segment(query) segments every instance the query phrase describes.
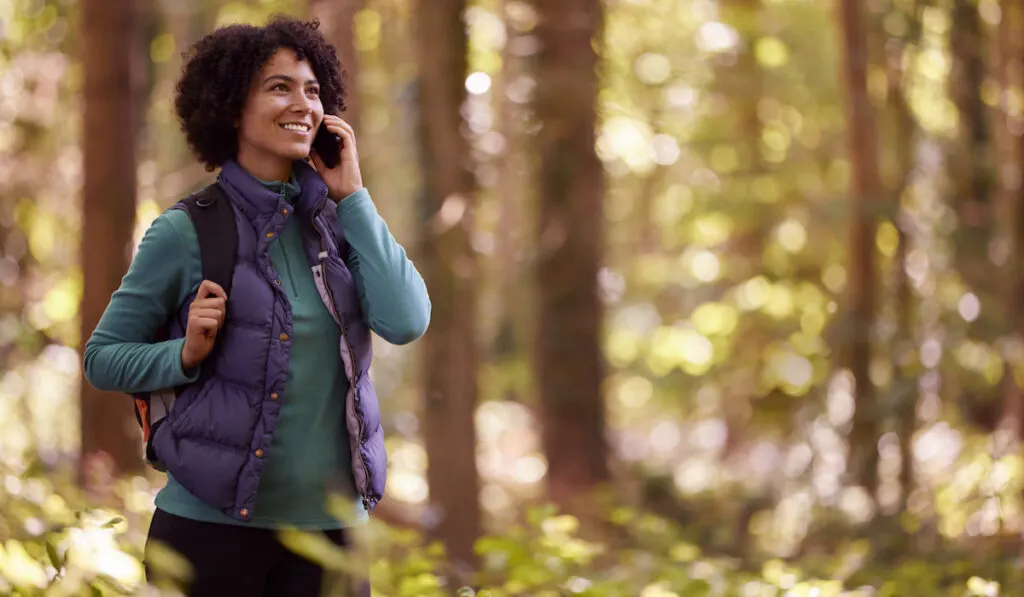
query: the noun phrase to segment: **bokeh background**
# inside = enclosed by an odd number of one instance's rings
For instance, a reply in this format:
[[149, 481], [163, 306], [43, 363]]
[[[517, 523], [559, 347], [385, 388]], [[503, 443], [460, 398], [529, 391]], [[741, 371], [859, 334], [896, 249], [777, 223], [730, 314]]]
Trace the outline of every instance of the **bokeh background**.
[[[96, 392], [81, 380], [80, 351], [150, 221], [180, 198], [213, 179], [188, 153], [172, 109], [182, 52], [218, 24], [265, 21], [272, 13], [317, 17], [345, 63], [350, 88], [348, 118], [357, 131], [365, 180], [382, 214], [428, 280], [434, 311], [430, 332], [411, 347], [378, 346], [374, 369], [391, 459], [387, 498], [364, 533], [376, 596], [472, 595], [511, 596], [770, 597], [1024, 595], [1021, 432], [1024, 428], [1024, 270], [1021, 259], [1024, 236], [1024, 4], [1017, 0], [282, 0], [0, 0], [0, 595], [117, 595], [142, 591], [139, 559], [160, 476], [141, 465], [138, 432], [127, 397]], [[294, 548], [341, 567], [343, 559], [305, 535], [285, 534]], [[166, 554], [168, 574], [187, 578], [188, 567]]]

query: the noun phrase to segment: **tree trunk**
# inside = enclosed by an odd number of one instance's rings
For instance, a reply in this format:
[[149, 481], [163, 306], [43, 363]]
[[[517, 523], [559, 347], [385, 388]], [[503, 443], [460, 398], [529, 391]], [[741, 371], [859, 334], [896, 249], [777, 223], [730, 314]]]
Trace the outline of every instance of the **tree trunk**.
[[[738, 267], [729, 272], [736, 279], [746, 279], [762, 272], [763, 255], [771, 230], [778, 218], [773, 216], [771, 207], [758, 199], [752, 191], [755, 181], [768, 170], [761, 151], [763, 127], [758, 111], [758, 104], [765, 95], [763, 72], [755, 57], [755, 50], [760, 34], [761, 0], [727, 0], [721, 3], [723, 21], [733, 26], [741, 37], [734, 61], [716, 67], [717, 86], [728, 99], [730, 111], [733, 115], [732, 138], [736, 140], [733, 145], [740, 153], [739, 170], [728, 184], [734, 185], [735, 192], [746, 200], [747, 207], [738, 213], [742, 234], [735, 235], [728, 243], [727, 252], [743, 258], [732, 260]], [[722, 401], [722, 415], [727, 428], [726, 442], [721, 458], [726, 462], [742, 444], [747, 418], [746, 413], [752, 409], [749, 396], [734, 393], [727, 399]]]
[[343, 68], [343, 76], [346, 89], [346, 109], [342, 117], [359, 133], [358, 123], [360, 122], [359, 97], [357, 84], [358, 66], [357, 52], [354, 39], [354, 17], [363, 7], [365, 0], [311, 0], [309, 7], [310, 16], [319, 19], [322, 33], [328, 41], [336, 48], [339, 60]]
[[[1024, 215], [1024, 199], [1021, 195], [1021, 157], [1024, 153], [1011, 132], [1016, 124], [1009, 105], [1010, 95], [1015, 84], [1014, 67], [1015, 61], [1020, 58], [1015, 37], [1016, 19], [1021, 16], [1014, 3], [1004, 0], [1001, 3], [1002, 15], [997, 31], [997, 57], [996, 78], [1000, 91], [1000, 101], [992, 129], [997, 155], [998, 172], [995, 203], [997, 231], [1006, 259], [1003, 265], [1002, 288], [1004, 323], [1008, 336], [1014, 336], [1019, 340], [1024, 338], [1023, 319], [1017, 314], [1024, 296], [1024, 271], [1021, 267], [1021, 234], [1024, 230], [1021, 220]], [[1019, 441], [1024, 420], [1024, 397], [1015, 377], [1013, 363], [1006, 361], [1003, 381], [1002, 426]]]
[[[1024, 23], [1024, 6], [1018, 1], [1000, 0], [1001, 18], [996, 30], [995, 49], [995, 77], [1000, 93], [992, 124], [996, 167], [994, 203], [996, 231], [1000, 250], [1006, 257], [999, 285], [1002, 303], [1004, 338], [1019, 342], [1024, 340], [1024, 318], [1018, 313], [1024, 294], [1024, 265], [1020, 253], [1024, 245], [1024, 186], [1022, 182], [1024, 150], [1024, 138], [1014, 132], [1021, 129], [1021, 116], [1011, 108], [1011, 92], [1022, 84], [1019, 66], [1024, 46], [1020, 39], [1021, 28]], [[1024, 434], [1024, 390], [1018, 377], [1021, 365], [1012, 361], [1004, 354], [1004, 376], [1002, 382], [1002, 400], [999, 426], [1008, 441], [998, 443], [993, 458], [998, 459], [1020, 451]], [[1001, 537], [1002, 548], [1007, 553], [1017, 550], [1017, 566], [1024, 564], [1024, 542], [1019, 531], [1014, 532], [1010, 526]]]
[[987, 273], [991, 265], [988, 258], [988, 249], [993, 238], [993, 207], [991, 203], [992, 175], [989, 129], [986, 122], [987, 110], [981, 96], [982, 86], [986, 74], [985, 53], [986, 45], [977, 5], [970, 0], [954, 0], [950, 33], [952, 65], [950, 76], [950, 94], [958, 110], [960, 135], [951, 164], [953, 168], [953, 203], [960, 220], [955, 239], [958, 269], [973, 291], [982, 293], [983, 305], [994, 290], [991, 277]]
[[869, 375], [871, 354], [871, 331], [874, 315], [877, 280], [875, 269], [875, 242], [876, 216], [881, 200], [876, 160], [876, 134], [873, 110], [867, 92], [866, 80], [867, 66], [867, 42], [860, 4], [857, 0], [841, 0], [840, 17], [842, 33], [843, 74], [847, 95], [846, 118], [852, 175], [851, 182], [851, 212], [849, 238], [848, 315], [846, 325], [849, 335], [847, 364], [854, 377], [856, 410], [850, 437], [850, 476], [852, 481], [865, 487], [874, 494], [877, 485], [878, 453], [877, 407], [874, 388]]
[[[1012, 288], [1007, 294], [1007, 309], [1013, 318], [1007, 323], [1018, 341], [1024, 340], [1024, 318], [1018, 313], [1024, 294], [1024, 259], [1021, 255], [1024, 245], [1024, 171], [1021, 164], [1024, 157], [1024, 136], [1019, 135], [1015, 143], [1011, 138], [1011, 144], [1016, 145], [1011, 164], [999, 173], [1007, 190], [1008, 199], [1012, 197], [1009, 220], [1013, 222], [1010, 251], [1012, 268]], [[1008, 21], [1005, 48], [1014, 54], [1006, 60], [1005, 69], [1014, 75], [1012, 83], [1017, 90], [1022, 85], [1019, 66], [1024, 55], [1024, 45], [1021, 41], [1020, 35], [1024, 26], [1024, 6], [1019, 2], [1013, 2], [1011, 8], [1007, 0], [1003, 0], [1003, 18]], [[1022, 364], [1017, 364], [1017, 371], [1006, 371], [1007, 392], [1004, 399], [1005, 427], [1010, 427], [1014, 441], [1012, 448], [1019, 452], [1024, 441], [1024, 388], [1018, 375]], [[1024, 532], [1018, 531], [1016, 538], [1018, 551], [1017, 568], [1024, 567]], [[1018, 112], [1013, 123], [1008, 116], [1003, 127], [1014, 124], [1017, 131], [1021, 130], [1021, 117]], [[1020, 498], [1024, 498], [1024, 490], [1022, 490]], [[1009, 100], [1004, 96], [1004, 103]]]
[[[527, 136], [522, 132], [528, 111], [521, 98], [515, 95], [515, 87], [527, 70], [527, 57], [523, 56], [522, 46], [527, 37], [506, 19], [506, 43], [502, 52], [502, 69], [495, 79], [494, 93], [496, 98], [499, 131], [505, 142], [503, 151], [495, 157], [497, 172], [496, 194], [499, 205], [499, 225], [496, 231], [494, 272], [497, 279], [498, 295], [498, 318], [491, 345], [492, 356], [500, 362], [523, 357], [529, 339], [523, 328], [528, 316], [529, 286], [523, 282], [524, 273], [522, 247], [529, 223], [523, 218], [533, 204], [529, 204], [532, 176], [528, 169], [524, 144]], [[515, 0], [502, 0], [503, 7]]]
[[609, 479], [605, 430], [605, 408], [602, 392], [604, 369], [600, 343], [602, 332], [602, 306], [598, 291], [598, 274], [603, 258], [603, 168], [595, 153], [596, 103], [598, 84], [598, 57], [594, 47], [602, 31], [603, 18], [600, 0], [535, 0], [538, 21], [536, 31], [539, 44], [534, 111], [541, 126], [536, 139], [536, 155], [539, 162], [539, 204], [537, 276], [538, 305], [536, 366], [543, 433], [543, 445], [549, 468], [547, 478], [550, 495], [561, 507], [574, 511], [584, 504], [575, 503]]
[[463, 134], [463, 120], [460, 111], [466, 99], [465, 80], [467, 73], [467, 31], [462, 19], [465, 0], [422, 0], [417, 4], [416, 23], [417, 54], [419, 62], [419, 129], [425, 211], [428, 218], [422, 254], [425, 277], [431, 293], [432, 321], [425, 338], [425, 380], [424, 435], [428, 460], [427, 478], [432, 505], [440, 515], [435, 535], [443, 540], [454, 563], [469, 566], [474, 562], [473, 545], [480, 532], [479, 483], [475, 457], [476, 443], [474, 417], [477, 398], [476, 295], [477, 262], [470, 245], [475, 184], [469, 165], [469, 145]]
[[[888, 91], [889, 139], [895, 159], [893, 176], [888, 185], [888, 194], [895, 225], [898, 231], [898, 245], [892, 269], [896, 319], [896, 332], [889, 350], [895, 369], [891, 394], [895, 403], [895, 426], [899, 440], [901, 460], [900, 480], [901, 494], [895, 512], [901, 514], [906, 510], [907, 500], [914, 487], [913, 453], [912, 440], [916, 427], [917, 381], [906, 372], [901, 362], [901, 355], [908, 350], [913, 351], [912, 308], [912, 294], [906, 267], [910, 239], [903, 215], [902, 198], [908, 186], [913, 167], [913, 144], [916, 125], [905, 96], [902, 58], [906, 44], [917, 44], [917, 35], [907, 39], [890, 38], [885, 54]], [[921, 28], [914, 25], [914, 32]]]
[[[1007, 310], [1013, 316], [1009, 324], [1019, 340], [1024, 340], [1024, 318], [1018, 313], [1024, 294], [1024, 258], [1020, 257], [1024, 246], [1024, 192], [1022, 160], [1024, 160], [1024, 136], [1017, 135], [1018, 139], [1006, 169], [1000, 173], [1007, 190], [1008, 198], [1012, 196], [1009, 218], [1013, 223], [1011, 253], [1013, 289], [1007, 298]], [[1010, 83], [1018, 89], [1022, 83], [1019, 68], [1015, 68], [1024, 56], [1024, 45], [1021, 41], [1020, 35], [1024, 26], [1024, 6], [1019, 2], [1014, 2], [1011, 7], [1004, 7], [1003, 16], [1008, 21], [1005, 47], [1008, 52], [1013, 52], [1014, 57], [1008, 57], [1006, 67], [1009, 72], [1015, 75]], [[1018, 442], [1024, 439], [1024, 391], [1018, 379], [1012, 376], [1014, 390], [1007, 395], [1006, 410], [1015, 415], [1014, 430]], [[1019, 113], [1013, 123], [1008, 117], [1002, 126], [1007, 127], [1012, 124], [1017, 131], [1021, 129]], [[1005, 96], [1003, 102], [1009, 102]]]
[[758, 111], [758, 104], [764, 95], [762, 71], [755, 57], [755, 50], [760, 34], [759, 30], [761, 5], [760, 0], [727, 0], [721, 3], [723, 21], [734, 27], [740, 36], [740, 42], [733, 62], [719, 66], [716, 70], [719, 88], [725, 93], [735, 114], [734, 131], [738, 142], [736, 146], [740, 153], [740, 173], [748, 184], [764, 171], [765, 166], [761, 151], [762, 124]]
[[[135, 212], [137, 134], [142, 117], [140, 85], [142, 64], [136, 59], [142, 55], [138, 20], [143, 6], [134, 0], [83, 0], [81, 7], [82, 56], [84, 71], [83, 168], [84, 175], [81, 250], [84, 285], [80, 317], [82, 347], [89, 337], [129, 264]], [[131, 401], [123, 395], [100, 392], [84, 381], [81, 385], [81, 480], [87, 487], [114, 468], [118, 472], [142, 470], [140, 437], [132, 410]]]

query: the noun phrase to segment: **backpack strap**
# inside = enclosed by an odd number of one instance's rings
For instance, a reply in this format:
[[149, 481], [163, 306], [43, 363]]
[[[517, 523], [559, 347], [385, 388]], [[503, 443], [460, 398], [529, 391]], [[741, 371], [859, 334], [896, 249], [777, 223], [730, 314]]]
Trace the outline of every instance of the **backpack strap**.
[[[219, 185], [215, 182], [183, 200], [179, 205], [189, 215], [197, 234], [200, 251], [203, 279], [209, 280], [221, 286], [230, 298], [232, 281], [238, 250], [238, 234], [233, 207]], [[201, 368], [200, 376], [196, 383], [200, 384], [205, 383], [212, 373], [212, 367], [206, 366]], [[205, 362], [212, 362], [219, 350], [220, 344], [218, 341]]]
[[[230, 297], [232, 280], [238, 249], [238, 233], [233, 209], [229, 200], [216, 182], [178, 202], [172, 209], [182, 209], [187, 213], [197, 233], [200, 251], [203, 279], [211, 280], [221, 286]], [[165, 420], [175, 401], [178, 388], [170, 388], [163, 391], [134, 394], [135, 413], [143, 433], [145, 459], [156, 469], [161, 471], [166, 470], [156, 457], [153, 445], [156, 430]], [[204, 383], [211, 373], [211, 367], [203, 367], [198, 383]], [[168, 337], [166, 329], [160, 332], [160, 339]]]
[[238, 234], [235, 221], [234, 211], [229, 200], [216, 182], [184, 199], [180, 204], [190, 217], [198, 237], [202, 266], [203, 278], [218, 283], [230, 297], [232, 279], [238, 251]]

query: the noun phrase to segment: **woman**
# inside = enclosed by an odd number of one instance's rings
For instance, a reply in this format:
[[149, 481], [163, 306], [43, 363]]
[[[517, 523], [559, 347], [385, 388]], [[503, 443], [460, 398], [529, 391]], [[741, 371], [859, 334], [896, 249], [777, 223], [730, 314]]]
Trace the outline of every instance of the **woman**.
[[[395, 345], [411, 342], [425, 333], [431, 309], [424, 282], [378, 213], [362, 183], [354, 131], [340, 116], [345, 91], [335, 50], [321, 37], [316, 24], [280, 17], [261, 27], [238, 25], [221, 28], [199, 41], [190, 52], [177, 88], [176, 110], [190, 147], [209, 170], [220, 169], [216, 184], [234, 210], [239, 246], [229, 294], [212, 280], [204, 280], [196, 229], [185, 210], [170, 209], [154, 221], [85, 349], [85, 376], [97, 388], [133, 394], [175, 387], [177, 399], [165, 422], [153, 433], [152, 446], [168, 474], [167, 485], [158, 493], [147, 545], [147, 574], [153, 575], [151, 546], [158, 542], [184, 556], [193, 567], [189, 596], [314, 596], [326, 587], [322, 568], [284, 548], [276, 531], [288, 528], [321, 533], [338, 546], [348, 546], [345, 527], [364, 520], [383, 495], [386, 461], [378, 404], [368, 373], [371, 355], [370, 330]], [[311, 147], [321, 123], [341, 141], [341, 162], [329, 169]], [[327, 504], [336, 493], [350, 497], [351, 512], [339, 514]], [[353, 594], [369, 595], [368, 585], [361, 581]], [[169, 340], [159, 340], [163, 329], [170, 329]]]

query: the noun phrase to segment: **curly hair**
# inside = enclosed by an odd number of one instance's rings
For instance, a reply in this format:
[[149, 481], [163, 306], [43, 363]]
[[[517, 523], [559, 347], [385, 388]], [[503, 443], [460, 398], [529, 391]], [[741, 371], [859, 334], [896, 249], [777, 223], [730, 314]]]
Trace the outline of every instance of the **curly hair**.
[[325, 40], [319, 29], [319, 20], [305, 22], [278, 14], [262, 27], [240, 24], [225, 26], [202, 38], [184, 55], [185, 63], [176, 89], [175, 108], [188, 144], [198, 159], [211, 171], [238, 155], [238, 133], [234, 124], [240, 120], [254, 78], [279, 49], [292, 49], [300, 60], [307, 60], [319, 83], [319, 95], [326, 113], [339, 113], [344, 111], [345, 86], [342, 77], [342, 70], [335, 48]]

